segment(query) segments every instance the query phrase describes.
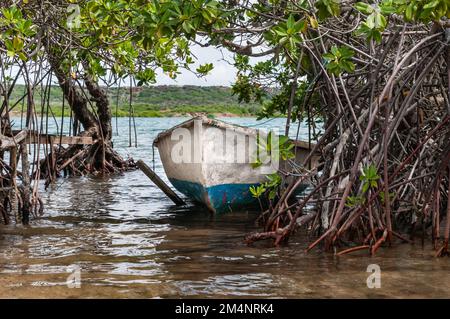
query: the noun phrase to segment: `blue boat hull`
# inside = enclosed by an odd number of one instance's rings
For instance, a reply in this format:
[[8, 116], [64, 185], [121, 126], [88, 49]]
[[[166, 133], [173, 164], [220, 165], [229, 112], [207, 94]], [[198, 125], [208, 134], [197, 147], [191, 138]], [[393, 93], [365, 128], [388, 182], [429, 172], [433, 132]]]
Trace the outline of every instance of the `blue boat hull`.
[[205, 187], [198, 183], [173, 179], [169, 179], [173, 186], [179, 191], [193, 200], [204, 204], [213, 211], [219, 213], [258, 207], [258, 199], [253, 197], [249, 189], [251, 186], [255, 186], [259, 184], [225, 184], [208, 187]]
[[[246, 209], [259, 208], [259, 202], [257, 198], [253, 197], [249, 189], [252, 186], [257, 186], [260, 184], [224, 184], [207, 187], [202, 186], [201, 184], [188, 181], [183, 181], [175, 179], [169, 179], [172, 184], [177, 190], [193, 200], [204, 204], [211, 210], [217, 213], [221, 213]], [[304, 185], [301, 185], [296, 193], [301, 193], [308, 186]]]

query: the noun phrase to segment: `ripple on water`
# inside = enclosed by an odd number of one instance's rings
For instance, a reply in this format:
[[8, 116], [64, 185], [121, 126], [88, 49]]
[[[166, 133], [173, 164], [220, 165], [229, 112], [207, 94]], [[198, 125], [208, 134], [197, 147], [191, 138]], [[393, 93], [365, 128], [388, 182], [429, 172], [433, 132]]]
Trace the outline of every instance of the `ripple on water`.
[[272, 275], [267, 273], [254, 273], [250, 274], [240, 274], [220, 276], [212, 276], [200, 281], [179, 281], [174, 284], [179, 291], [180, 295], [185, 296], [239, 296], [262, 297], [269, 297], [273, 296], [272, 291], [278, 287], [279, 283], [275, 281]]
[[[61, 179], [44, 192], [43, 182], [39, 186], [46, 210], [44, 216], [32, 222], [31, 227], [1, 226], [0, 232], [0, 297], [180, 297], [293, 297], [297, 298], [322, 297], [450, 297], [450, 263], [448, 258], [432, 258], [432, 248], [398, 244], [390, 249], [381, 249], [374, 258], [359, 254], [338, 258], [316, 250], [307, 254], [303, 253], [310, 239], [300, 234], [294, 238], [288, 247], [274, 249], [261, 242], [249, 248], [243, 242], [244, 235], [255, 230], [254, 222], [257, 214], [242, 212], [213, 216], [203, 207], [190, 203], [185, 207], [176, 207], [138, 170], [118, 176]], [[131, 154], [135, 159], [143, 159], [151, 166], [152, 151], [151, 142], [158, 132], [182, 122], [183, 118], [157, 119], [140, 119], [136, 120], [140, 148], [128, 148], [128, 119], [119, 119], [119, 135], [114, 137], [114, 146], [123, 155]], [[382, 271], [382, 288], [375, 291], [367, 288], [367, 266], [373, 263], [379, 264]], [[81, 267], [82, 289], [68, 289], [64, 283], [74, 265]], [[156, 153], [155, 171], [167, 182], [162, 166]], [[255, 119], [230, 119], [241, 124], [255, 124]], [[278, 119], [266, 124], [283, 126], [283, 119]]]

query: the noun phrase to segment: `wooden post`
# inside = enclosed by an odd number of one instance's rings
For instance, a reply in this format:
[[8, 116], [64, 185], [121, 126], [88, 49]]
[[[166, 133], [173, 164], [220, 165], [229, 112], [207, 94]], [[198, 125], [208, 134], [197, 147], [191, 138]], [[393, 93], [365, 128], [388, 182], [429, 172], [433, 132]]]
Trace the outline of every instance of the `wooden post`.
[[144, 174], [152, 180], [155, 184], [157, 186], [178, 206], [185, 205], [185, 203], [167, 184], [149, 167], [141, 160], [138, 160], [136, 164]]
[[26, 226], [29, 222], [29, 217], [31, 210], [30, 204], [31, 196], [31, 188], [30, 173], [29, 169], [30, 169], [28, 157], [27, 144], [23, 143], [20, 146], [20, 150], [22, 161], [22, 169], [23, 185], [22, 183], [23, 189], [23, 195], [22, 202], [23, 200], [22, 209], [22, 223]]
[[14, 182], [17, 175], [17, 147], [15, 146], [10, 148], [10, 166], [12, 170], [11, 175], [11, 182], [13, 186], [14, 184]]
[[56, 181], [56, 177], [57, 173], [56, 168], [57, 170], [56, 163], [56, 157], [54, 147], [54, 141], [55, 137], [51, 136], [49, 137], [50, 147], [50, 157], [51, 163], [50, 167], [51, 171], [51, 175], [52, 183]]
[[[15, 217], [16, 215], [17, 217], [17, 212], [18, 202], [17, 197], [20, 196], [20, 191], [18, 194], [18, 189], [16, 184], [17, 170], [17, 146], [12, 146], [14, 147], [8, 148], [10, 157], [9, 159], [11, 170], [11, 180], [9, 185], [11, 188], [9, 195], [5, 195], [10, 197], [10, 199], [11, 209]], [[9, 222], [8, 214], [6, 210], [4, 210], [4, 214], [5, 224], [8, 224]]]

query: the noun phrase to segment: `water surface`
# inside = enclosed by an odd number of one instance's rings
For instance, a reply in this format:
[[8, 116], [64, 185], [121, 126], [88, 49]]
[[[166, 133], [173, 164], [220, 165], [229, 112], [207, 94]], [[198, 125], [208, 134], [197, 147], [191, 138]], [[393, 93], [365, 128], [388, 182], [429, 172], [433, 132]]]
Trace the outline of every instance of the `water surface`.
[[[398, 244], [389, 249], [381, 249], [375, 258], [368, 257], [362, 253], [350, 256], [336, 257], [318, 250], [305, 254], [304, 250], [311, 239], [302, 233], [294, 237], [288, 247], [273, 248], [262, 242], [250, 248], [243, 243], [244, 235], [255, 230], [254, 221], [257, 215], [249, 212], [233, 213], [213, 216], [202, 207], [190, 203], [187, 207], [177, 208], [138, 170], [119, 176], [99, 178], [90, 177], [61, 179], [46, 191], [42, 188], [41, 195], [46, 207], [44, 216], [32, 222], [30, 226], [0, 226], [0, 298], [29, 297], [42, 298], [75, 297], [87, 298], [98, 297], [128, 298], [187, 297], [207, 298], [262, 297], [323, 298], [344, 297], [387, 297], [402, 298], [425, 297], [450, 297], [450, 263], [448, 258], [435, 259], [429, 246]], [[150, 119], [136, 119], [139, 148], [128, 148], [128, 119], [119, 119], [119, 135], [114, 137], [115, 146], [124, 156], [128, 154], [152, 165], [152, 151], [151, 142], [158, 132], [181, 122], [184, 118]], [[369, 289], [365, 281], [369, 275], [366, 271], [369, 264], [378, 264], [381, 269], [381, 289]], [[79, 267], [81, 276], [81, 288], [68, 288], [66, 281], [73, 267]], [[155, 158], [155, 170], [166, 179], [156, 151]], [[233, 119], [226, 120], [242, 124], [256, 124], [254, 119]], [[264, 125], [282, 127], [284, 120], [276, 119]], [[305, 138], [307, 131], [304, 127], [301, 132]]]

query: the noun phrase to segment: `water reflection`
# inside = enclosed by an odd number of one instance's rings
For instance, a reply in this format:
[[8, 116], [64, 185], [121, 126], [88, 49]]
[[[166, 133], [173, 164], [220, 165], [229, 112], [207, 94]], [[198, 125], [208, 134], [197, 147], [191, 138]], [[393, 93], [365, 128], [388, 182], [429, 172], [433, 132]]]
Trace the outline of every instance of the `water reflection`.
[[[61, 179], [46, 192], [41, 193], [46, 206], [45, 215], [32, 223], [31, 227], [9, 226], [0, 228], [0, 297], [149, 297], [293, 297], [297, 298], [320, 297], [450, 297], [450, 264], [448, 258], [434, 259], [430, 247], [399, 245], [392, 249], [382, 249], [374, 259], [361, 255], [338, 257], [316, 251], [304, 254], [309, 239], [305, 234], [298, 234], [287, 248], [274, 249], [263, 243], [248, 248], [242, 241], [244, 235], [255, 229], [254, 221], [258, 214], [252, 212], [234, 213], [213, 216], [201, 206], [176, 207], [137, 170], [121, 176], [106, 177]], [[151, 142], [158, 132], [184, 120], [172, 118], [168, 119], [137, 119], [140, 149], [128, 148], [127, 119], [119, 120], [121, 135], [115, 137], [115, 146], [125, 156], [129, 153], [136, 159], [142, 158], [151, 165]], [[380, 264], [382, 271], [382, 289], [371, 290], [366, 287], [367, 266], [373, 263]], [[80, 266], [82, 284], [81, 289], [69, 289], [66, 285], [68, 266]], [[155, 170], [165, 178], [161, 164], [156, 156]], [[252, 119], [234, 119], [242, 124], [253, 123]], [[276, 125], [283, 125], [283, 120], [277, 120]]]

